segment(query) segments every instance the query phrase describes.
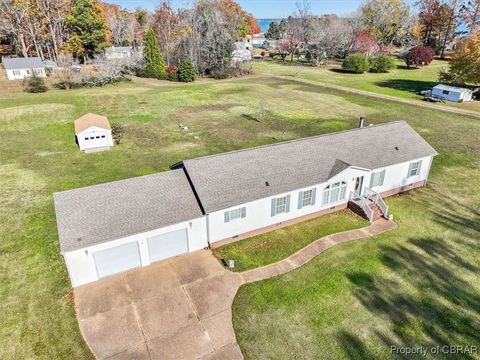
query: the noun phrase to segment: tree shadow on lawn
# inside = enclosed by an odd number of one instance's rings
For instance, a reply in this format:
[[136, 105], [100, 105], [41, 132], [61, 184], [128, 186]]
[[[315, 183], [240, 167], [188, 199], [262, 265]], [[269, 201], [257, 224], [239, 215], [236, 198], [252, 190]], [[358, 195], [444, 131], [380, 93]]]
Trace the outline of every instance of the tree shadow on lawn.
[[438, 82], [432, 81], [425, 81], [402, 79], [390, 79], [388, 80], [380, 81], [375, 83], [375, 85], [382, 87], [390, 88], [403, 91], [407, 91], [413, 93], [418, 94], [419, 91], [432, 88], [438, 84]]
[[[355, 285], [354, 294], [366, 310], [378, 317], [388, 319], [391, 327], [384, 331], [372, 330], [374, 341], [385, 345], [388, 354], [391, 346], [424, 346], [429, 348], [439, 345], [458, 345], [471, 346], [480, 344], [480, 293], [466, 278], [476, 278], [480, 270], [478, 266], [456, 252], [455, 248], [462, 248], [471, 253], [479, 250], [480, 212], [476, 208], [463, 204], [455, 204], [456, 210], [446, 205], [452, 200], [442, 194], [440, 202], [432, 198], [432, 204], [437, 205], [430, 209], [435, 216], [435, 221], [447, 229], [458, 231], [460, 235], [451, 245], [442, 237], [428, 237], [410, 238], [405, 245], [380, 245], [382, 263], [393, 276], [388, 277], [372, 275], [365, 272], [357, 272], [346, 275], [351, 283]], [[368, 344], [355, 334], [341, 331], [337, 337], [342, 344], [347, 357], [351, 359], [372, 359], [379, 356], [373, 356]], [[461, 354], [457, 357], [472, 359], [476, 354]], [[452, 354], [438, 354], [437, 357], [452, 357]], [[440, 195], [433, 193], [433, 197]], [[402, 279], [401, 283], [396, 279]]]

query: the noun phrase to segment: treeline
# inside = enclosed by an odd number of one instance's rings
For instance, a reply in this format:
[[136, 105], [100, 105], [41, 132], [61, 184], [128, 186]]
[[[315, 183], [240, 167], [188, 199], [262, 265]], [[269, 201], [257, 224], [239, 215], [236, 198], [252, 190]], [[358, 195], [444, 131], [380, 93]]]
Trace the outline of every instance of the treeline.
[[[265, 36], [274, 45], [275, 51], [270, 55], [282, 57], [283, 61], [289, 58], [293, 62], [295, 54], [315, 65], [321, 65], [328, 59], [344, 59], [353, 54], [358, 55], [349, 59], [356, 69], [361, 72], [368, 68], [367, 60], [371, 59], [378, 65], [379, 61], [386, 63], [379, 68], [386, 69], [392, 66], [384, 56], [394, 54], [404, 58], [408, 66], [420, 66], [429, 64], [435, 54], [444, 59], [448, 50], [453, 52], [452, 66], [449, 72], [444, 72], [441, 78], [461, 82], [480, 83], [479, 75], [474, 81], [473, 74], [480, 74], [480, 48], [478, 48], [480, 24], [480, 0], [419, 0], [411, 7], [403, 0], [366, 0], [355, 13], [344, 17], [333, 15], [314, 16], [310, 11], [309, 1], [298, 2], [296, 13], [281, 21], [271, 23]], [[461, 72], [461, 68], [469, 70]]]
[[226, 66], [235, 41], [248, 35], [260, 32], [258, 24], [252, 15], [247, 13], [234, 0], [196, 0], [191, 7], [173, 10], [168, 1], [162, 1], [153, 13], [141, 8], [131, 11], [123, 9], [117, 5], [109, 4], [96, 0], [0, 0], [0, 39], [5, 52], [25, 57], [38, 56], [55, 60], [62, 54], [69, 54], [82, 61], [87, 61], [102, 52], [104, 48], [111, 45], [139, 47], [143, 45], [145, 35], [148, 29], [152, 28], [158, 40], [167, 65], [178, 65], [182, 58], [189, 58], [201, 74], [218, 71]]
[[339, 17], [335, 15], [315, 16], [310, 13], [309, 3], [305, 1], [300, 3], [296, 12], [289, 17], [278, 23], [272, 22], [266, 34], [267, 39], [278, 40], [280, 50], [290, 55], [300, 47], [310, 47], [309, 51], [319, 64], [325, 58], [329, 57], [344, 56], [349, 53], [358, 51], [370, 55], [380, 52], [388, 52], [398, 48], [423, 45], [432, 47], [443, 59], [446, 50], [454, 46], [455, 41], [460, 37], [475, 33], [479, 29], [480, 21], [480, 0], [423, 0], [417, 1], [414, 7], [410, 7], [404, 0], [366, 0], [354, 14], [344, 17]]

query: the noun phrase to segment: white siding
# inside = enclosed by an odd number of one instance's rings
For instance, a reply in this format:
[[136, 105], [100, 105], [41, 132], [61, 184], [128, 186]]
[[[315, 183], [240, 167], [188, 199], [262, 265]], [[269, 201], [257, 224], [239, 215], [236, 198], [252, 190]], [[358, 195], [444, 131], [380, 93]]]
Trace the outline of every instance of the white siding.
[[[32, 69], [16, 69], [14, 70], [6, 70], [8, 79], [11, 80], [18, 80], [27, 78], [31, 76], [32, 75]], [[35, 68], [37, 69], [33, 69], [33, 71], [35, 71], [39, 77], [46, 77], [46, 74], [44, 68]]]
[[[429, 170], [431, 165], [432, 157], [427, 157], [425, 158], [418, 159], [403, 163], [393, 165], [383, 168], [374, 169], [373, 172], [377, 172], [386, 169], [385, 173], [384, 184], [381, 186], [376, 186], [371, 189], [379, 193], [391, 190], [420, 181], [426, 180], [428, 176]], [[419, 175], [408, 177], [409, 164], [412, 162], [418, 161], [421, 160], [422, 162]], [[370, 182], [365, 185], [369, 186]]]
[[202, 249], [208, 246], [206, 235], [206, 219], [202, 217], [170, 226], [127, 237], [96, 245], [88, 246], [82, 249], [66, 252], [64, 255], [65, 260], [72, 284], [75, 287], [98, 280], [98, 277], [93, 255], [94, 252], [137, 241], [141, 259], [141, 266], [147, 266], [151, 264], [148, 247], [147, 238], [179, 229], [186, 228], [188, 235], [188, 247], [190, 252]]
[[[407, 177], [410, 161], [381, 168], [368, 171], [355, 168], [349, 168], [334, 177], [327, 182], [282, 194], [274, 195], [275, 198], [291, 194], [289, 213], [282, 213], [272, 217], [271, 214], [271, 197], [258, 200], [209, 214], [209, 234], [211, 243], [230, 238], [237, 235], [255, 230], [330, 208], [333, 206], [342, 204], [348, 201], [349, 194], [354, 190], [355, 178], [359, 176], [364, 176], [363, 187], [369, 187], [371, 173], [386, 169], [384, 181], [383, 185], [372, 188], [378, 192], [382, 192], [395, 189], [410, 184], [427, 179], [432, 157], [427, 157], [411, 161], [422, 160], [421, 170], [419, 175], [411, 177]], [[323, 191], [327, 185], [342, 181], [347, 182], [347, 186], [345, 200], [339, 202], [335, 204], [328, 204], [322, 207], [321, 200]], [[305, 191], [315, 187], [316, 189], [316, 198], [315, 205], [304, 207], [298, 210], [298, 201], [299, 191]], [[246, 217], [233, 220], [227, 223], [224, 220], [224, 212], [243, 206], [246, 206]]]
[[[448, 101], [457, 102], [461, 100], [466, 102], [467, 101], [471, 101], [473, 96], [473, 92], [469, 89], [447, 90], [440, 87], [439, 88], [435, 87], [432, 90], [432, 95], [437, 96], [444, 99]], [[444, 93], [444, 90], [448, 91], [448, 94]]]
[[88, 151], [92, 149], [111, 147], [113, 146], [113, 139], [111, 134], [111, 130], [95, 127], [91, 127], [81, 132], [76, 135], [78, 143], [80, 150], [89, 152]]
[[[348, 201], [348, 196], [353, 189], [354, 183], [353, 179], [358, 176], [365, 176], [363, 185], [368, 186], [369, 182], [369, 172], [364, 170], [349, 168], [334, 177], [327, 182], [311, 186], [286, 193], [272, 196], [276, 198], [290, 194], [290, 211], [287, 213], [283, 213], [271, 216], [271, 197], [258, 200], [209, 214], [209, 234], [211, 243], [222, 240], [251, 231], [299, 217], [330, 208], [334, 206], [342, 204]], [[334, 204], [329, 204], [322, 206], [321, 201], [322, 193], [325, 187], [338, 181], [343, 181], [347, 182], [347, 187], [345, 199]], [[298, 210], [298, 197], [300, 191], [306, 191], [316, 187], [316, 198], [315, 205], [311, 206], [305, 206]], [[224, 211], [228, 211], [242, 206], [246, 206], [246, 217], [234, 220], [227, 223], [224, 222]]]

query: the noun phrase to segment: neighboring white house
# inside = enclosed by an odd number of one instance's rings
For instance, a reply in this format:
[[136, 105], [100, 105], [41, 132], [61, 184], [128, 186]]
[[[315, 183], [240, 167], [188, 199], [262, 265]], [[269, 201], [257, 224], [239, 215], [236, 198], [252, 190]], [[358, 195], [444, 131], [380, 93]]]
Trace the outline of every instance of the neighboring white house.
[[45, 68], [51, 70], [49, 71], [54, 71], [59, 68], [58, 67], [57, 63], [55, 61], [48, 59], [44, 59], [43, 62]]
[[469, 89], [440, 84], [432, 88], [432, 96], [438, 97], [442, 99], [447, 101], [458, 102], [467, 102], [473, 100], [473, 91]]
[[264, 34], [258, 34], [253, 36], [252, 43], [253, 47], [257, 48], [261, 48], [264, 44], [266, 40], [266, 39], [264, 36]]
[[232, 61], [233, 63], [250, 61], [252, 60], [252, 55], [251, 51], [252, 47], [249, 37], [246, 40], [240, 41], [235, 42], [234, 45], [235, 48], [232, 53]]
[[40, 57], [20, 58], [16, 58], [2, 57], [2, 63], [6, 71], [9, 80], [18, 80], [27, 78], [32, 76], [33, 73], [40, 77], [46, 77], [45, 67]]
[[79, 118], [74, 121], [76, 140], [81, 151], [92, 152], [110, 149], [113, 145], [112, 133], [110, 123], [106, 117], [90, 113], [88, 113]]
[[388, 209], [381, 196], [387, 196], [425, 185], [436, 151], [404, 121], [400, 121], [362, 128], [188, 160], [175, 164], [169, 172], [78, 189], [54, 194], [60, 244], [74, 287], [108, 275], [141, 266], [146, 266], [157, 260], [236, 240], [347, 207], [374, 221], [377, 213], [387, 217]]
[[133, 48], [131, 47], [124, 47], [112, 46], [105, 49], [105, 58], [108, 60], [112, 60], [128, 58], [132, 56], [134, 52]]

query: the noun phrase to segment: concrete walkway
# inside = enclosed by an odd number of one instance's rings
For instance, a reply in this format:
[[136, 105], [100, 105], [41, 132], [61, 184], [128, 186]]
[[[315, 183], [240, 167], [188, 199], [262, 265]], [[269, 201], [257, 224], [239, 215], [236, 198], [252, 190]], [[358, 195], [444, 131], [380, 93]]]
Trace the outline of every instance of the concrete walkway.
[[94, 354], [99, 359], [200, 359], [204, 360], [223, 359], [244, 359], [236, 340], [232, 322], [232, 302], [241, 284], [257, 281], [286, 273], [301, 266], [325, 250], [337, 244], [379, 234], [397, 227], [395, 223], [387, 220], [379, 220], [368, 227], [327, 236], [312, 243], [286, 259], [270, 265], [241, 273], [228, 272], [209, 251], [200, 251], [160, 262], [144, 268], [137, 269], [92, 283], [74, 289], [77, 317], [82, 335]]
[[283, 260], [273, 264], [240, 273], [244, 283], [250, 283], [286, 273], [295, 269], [303, 265], [324, 251], [338, 244], [380, 234], [393, 229], [397, 226], [396, 222], [380, 219], [369, 226], [364, 228], [333, 234], [319, 239], [303, 248], [296, 253]]

